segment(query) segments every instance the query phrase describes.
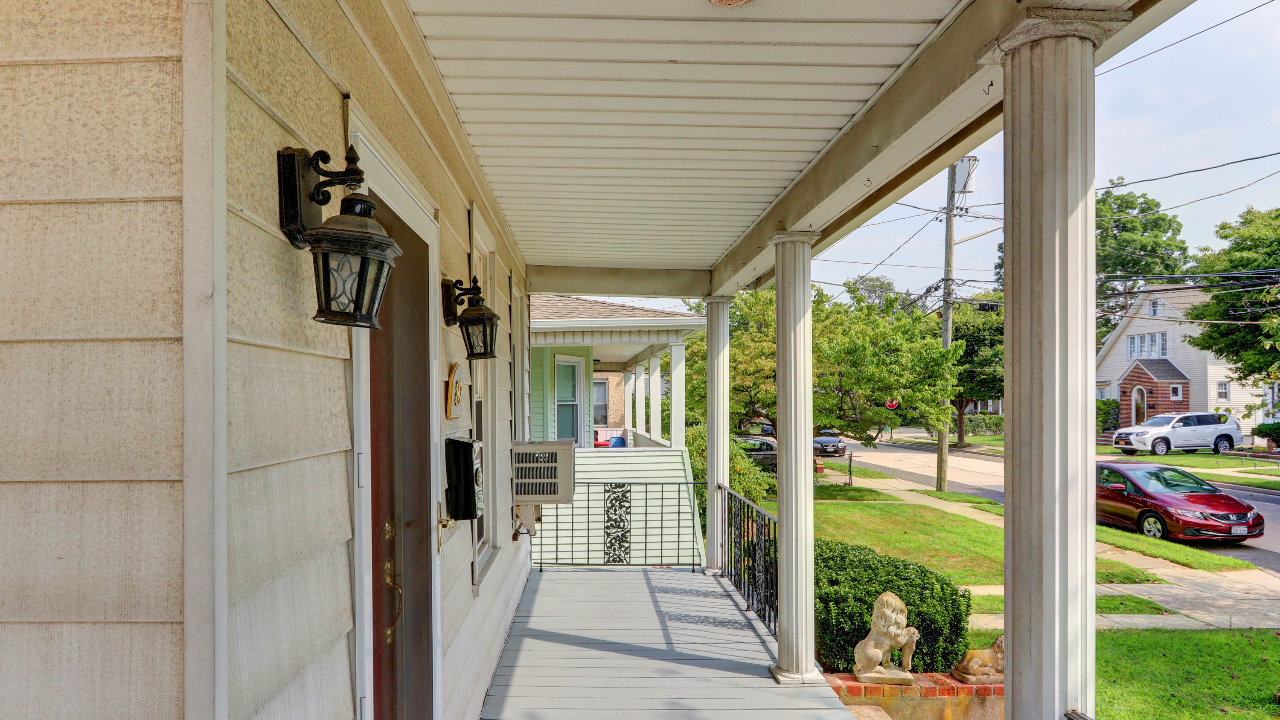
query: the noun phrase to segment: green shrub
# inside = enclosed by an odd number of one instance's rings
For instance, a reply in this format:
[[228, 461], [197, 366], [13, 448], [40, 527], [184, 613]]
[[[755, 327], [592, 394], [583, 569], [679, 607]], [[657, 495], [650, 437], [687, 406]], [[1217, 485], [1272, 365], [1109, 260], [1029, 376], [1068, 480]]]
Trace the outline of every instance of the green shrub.
[[992, 414], [965, 415], [965, 425], [966, 433], [972, 435], [1000, 436], [1004, 434], [1004, 416]]
[[1254, 428], [1253, 435], [1258, 438], [1271, 440], [1280, 444], [1280, 422], [1266, 423], [1259, 424]]
[[1119, 400], [1111, 399], [1106, 400], [1098, 399], [1096, 402], [1096, 431], [1100, 433], [1112, 431], [1118, 429], [1120, 425], [1120, 404]]
[[[909, 624], [920, 632], [913, 658], [912, 672], [948, 672], [963, 656], [968, 647], [968, 620], [971, 608], [971, 593], [958, 587], [948, 578], [917, 563], [876, 553], [868, 547], [818, 538], [815, 542], [815, 605], [817, 650], [820, 663], [829, 672], [852, 672], [854, 664], [854, 648], [870, 631], [874, 602], [881, 593], [891, 590], [907, 605]], [[893, 661], [900, 664], [900, 652], [895, 650]]]
[[[729, 474], [730, 488], [754, 503], [759, 503], [766, 498], [776, 494], [776, 477], [757, 466], [741, 447], [734, 443], [730, 443]], [[685, 443], [689, 458], [701, 516], [705, 524], [706, 464], [706, 427], [702, 424], [687, 426]]]

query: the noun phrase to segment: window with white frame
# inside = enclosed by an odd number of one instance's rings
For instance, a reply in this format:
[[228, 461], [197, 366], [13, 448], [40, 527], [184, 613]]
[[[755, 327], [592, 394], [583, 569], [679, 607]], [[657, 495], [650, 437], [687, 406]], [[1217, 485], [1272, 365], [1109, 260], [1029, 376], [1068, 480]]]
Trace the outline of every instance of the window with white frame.
[[1168, 339], [1168, 332], [1153, 332], [1132, 335], [1128, 335], [1128, 359], [1153, 358], [1167, 358], [1169, 354]]
[[1154, 317], [1155, 316], [1159, 316], [1161, 307], [1161, 301], [1158, 299], [1154, 299], [1150, 301], [1149, 308], [1149, 315]]
[[1127, 338], [1128, 350], [1127, 357], [1130, 361], [1137, 357], [1137, 336], [1133, 335], [1129, 335]]
[[1182, 400], [1183, 396], [1182, 391], [1182, 385], [1172, 385], [1170, 388], [1170, 396], [1171, 400], [1178, 401]]
[[1098, 386], [1096, 389], [1096, 399], [1100, 400], [1104, 400], [1108, 398], [1106, 398], [1107, 390], [1105, 386]]
[[1159, 357], [1163, 358], [1167, 358], [1169, 354], [1168, 339], [1168, 332], [1159, 332], [1160, 348], [1160, 352]]
[[1222, 400], [1230, 400], [1230, 382], [1223, 381], [1217, 383], [1217, 399]]
[[1149, 335], [1143, 334], [1138, 336], [1138, 357], [1143, 358], [1148, 357], [1148, 343]]

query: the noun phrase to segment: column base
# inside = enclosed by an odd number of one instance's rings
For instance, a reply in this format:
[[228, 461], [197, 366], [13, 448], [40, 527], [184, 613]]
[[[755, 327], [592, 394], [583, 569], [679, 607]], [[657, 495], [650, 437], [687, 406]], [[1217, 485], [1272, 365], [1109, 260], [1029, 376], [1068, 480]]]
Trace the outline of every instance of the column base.
[[718, 569], [708, 568], [703, 568], [702, 572], [704, 575], [712, 577], [718, 577], [722, 575], [722, 571]]
[[781, 669], [776, 665], [772, 665], [768, 668], [778, 684], [783, 686], [806, 685], [827, 685], [826, 679], [815, 664], [809, 672], [801, 673], [788, 672]]

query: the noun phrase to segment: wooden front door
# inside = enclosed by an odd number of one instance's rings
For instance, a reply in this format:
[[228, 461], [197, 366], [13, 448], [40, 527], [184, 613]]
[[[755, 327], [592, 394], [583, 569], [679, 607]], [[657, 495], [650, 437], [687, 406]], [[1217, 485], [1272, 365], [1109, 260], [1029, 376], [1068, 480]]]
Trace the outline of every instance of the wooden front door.
[[405, 254], [395, 260], [379, 319], [382, 329], [370, 331], [371, 437], [374, 590], [373, 605], [374, 639], [374, 709], [378, 720], [432, 720], [431, 615], [431, 570], [433, 530], [430, 526], [431, 488], [429, 365], [433, 344], [428, 333], [430, 273], [428, 246], [375, 197], [378, 204], [377, 217]]

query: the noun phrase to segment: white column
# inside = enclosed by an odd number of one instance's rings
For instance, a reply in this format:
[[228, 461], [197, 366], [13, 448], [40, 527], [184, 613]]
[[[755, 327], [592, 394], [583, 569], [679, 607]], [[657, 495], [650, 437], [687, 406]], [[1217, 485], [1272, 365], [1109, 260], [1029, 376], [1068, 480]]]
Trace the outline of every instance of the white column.
[[683, 448], [685, 444], [685, 366], [686, 346], [684, 342], [670, 344], [671, 403], [670, 420], [670, 440], [672, 448]]
[[649, 385], [648, 389], [649, 395], [649, 422], [650, 434], [654, 440], [660, 440], [662, 436], [661, 396], [662, 392], [661, 354], [649, 357]]
[[1094, 413], [1095, 208], [1094, 203], [1094, 48], [1123, 17], [1112, 14], [1031, 9], [1003, 35], [992, 58], [1004, 67], [1005, 164], [1006, 372], [1009, 405], [1006, 426], [1006, 584], [1008, 718], [1061, 718], [1068, 710], [1095, 716], [1095, 502], [1093, 445]]
[[634, 373], [630, 370], [625, 370], [623, 374], [624, 386], [624, 410], [623, 429], [627, 430], [632, 428], [633, 416], [633, 398], [635, 390], [635, 384]]
[[723, 519], [721, 515], [723, 492], [729, 488], [729, 444], [730, 440], [729, 413], [729, 309], [732, 298], [727, 296], [706, 297], [707, 327], [706, 393], [707, 467], [706, 519], [707, 573], [718, 574], [723, 568]]
[[825, 681], [815, 666], [813, 559], [814, 545], [813, 511], [812, 392], [811, 258], [813, 237], [808, 234], [783, 234], [774, 238], [776, 258], [777, 391], [778, 491], [778, 664], [770, 669], [782, 684], [817, 684]]
[[640, 432], [644, 432], [646, 427], [645, 422], [645, 383], [644, 364], [636, 366], [634, 373], [636, 390], [635, 397], [635, 429]]

